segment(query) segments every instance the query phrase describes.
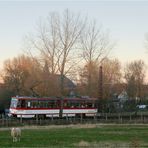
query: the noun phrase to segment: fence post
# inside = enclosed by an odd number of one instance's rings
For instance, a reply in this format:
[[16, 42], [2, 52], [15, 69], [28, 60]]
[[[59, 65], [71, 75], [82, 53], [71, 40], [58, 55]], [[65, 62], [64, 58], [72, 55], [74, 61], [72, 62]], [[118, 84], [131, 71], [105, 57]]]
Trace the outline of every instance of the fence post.
[[145, 116], [143, 114], [143, 123], [145, 123]]
[[42, 119], [40, 117], [39, 122], [40, 120], [39, 125], [42, 125]]
[[66, 114], [66, 121], [68, 121], [68, 114]]
[[4, 113], [3, 115], [2, 113], [2, 125], [5, 125]]
[[22, 125], [22, 114], [20, 118], [20, 122]]
[[143, 123], [143, 116], [141, 111], [141, 123]]
[[74, 116], [74, 123], [76, 120], [76, 113]]
[[52, 122], [53, 120], [53, 113], [52, 115]]
[[96, 114], [94, 114], [94, 121], [96, 121]]
[[105, 115], [105, 119], [107, 122], [108, 119], [107, 112]]
[[130, 114], [130, 123], [132, 119], [132, 117], [131, 112]]
[[119, 124], [120, 122], [120, 114], [119, 112], [118, 116]]
[[81, 112], [81, 124], [83, 119], [83, 114]]
[[120, 121], [122, 124], [123, 118], [122, 120], [122, 116], [121, 114]]
[[36, 124], [38, 124], [38, 114], [36, 114]]

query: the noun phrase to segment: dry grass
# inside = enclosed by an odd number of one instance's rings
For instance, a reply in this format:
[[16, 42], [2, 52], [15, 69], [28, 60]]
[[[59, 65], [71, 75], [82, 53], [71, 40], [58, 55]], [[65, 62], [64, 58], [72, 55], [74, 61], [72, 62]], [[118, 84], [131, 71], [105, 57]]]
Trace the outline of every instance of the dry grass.
[[[24, 129], [56, 129], [67, 128], [71, 128], [75, 129], [79, 128], [77, 129], [82, 128], [101, 128], [109, 126], [110, 127], [123, 127], [121, 126], [126, 127], [124, 126], [129, 127], [131, 127], [132, 126], [133, 128], [133, 124], [105, 124], [99, 123], [101, 124], [78, 124], [62, 125], [55, 125], [39, 126], [23, 126], [19, 128]], [[10, 127], [5, 127], [7, 128], [0, 127], [0, 131], [9, 130], [12, 128]], [[143, 128], [143, 124], [135, 124], [135, 127], [138, 128]], [[147, 128], [148, 124], [144, 124], [145, 128], [146, 126]]]
[[84, 148], [82, 147], [87, 148], [135, 148], [130, 146], [132, 145], [128, 144], [130, 143], [116, 142], [92, 142], [92, 143], [85, 141], [81, 140], [83, 141], [78, 142], [80, 143], [75, 143], [74, 146], [78, 148]]
[[133, 138], [131, 141], [131, 144], [130, 144], [132, 148], [139, 148], [140, 146], [140, 140], [136, 137], [137, 138]]
[[76, 143], [76, 146], [81, 147], [89, 147], [91, 145], [86, 141], [82, 141], [84, 140], [80, 141], [77, 145]]

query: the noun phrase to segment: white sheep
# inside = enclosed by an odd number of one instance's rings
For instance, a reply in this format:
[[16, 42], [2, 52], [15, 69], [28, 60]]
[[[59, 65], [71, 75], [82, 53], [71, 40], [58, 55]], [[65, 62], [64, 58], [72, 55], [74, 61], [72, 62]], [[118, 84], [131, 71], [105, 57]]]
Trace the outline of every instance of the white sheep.
[[11, 131], [11, 135], [13, 139], [13, 143], [14, 142], [20, 141], [21, 133], [21, 129], [19, 128], [12, 128]]

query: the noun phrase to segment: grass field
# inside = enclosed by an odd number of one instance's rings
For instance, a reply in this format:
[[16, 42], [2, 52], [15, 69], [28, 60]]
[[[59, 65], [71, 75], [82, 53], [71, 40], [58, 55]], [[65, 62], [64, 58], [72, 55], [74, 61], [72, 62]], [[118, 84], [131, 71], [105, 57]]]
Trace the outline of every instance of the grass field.
[[118, 148], [123, 147], [121, 148], [136, 147], [148, 147], [148, 125], [98, 125], [100, 124], [94, 126], [88, 125], [89, 126], [83, 125], [85, 126], [79, 125], [63, 127], [39, 127], [23, 128], [22, 130], [22, 134], [21, 141], [19, 142], [12, 142], [12, 139], [10, 135], [10, 129], [1, 129], [0, 127], [0, 147], [40, 147], [67, 148], [74, 147], [72, 148], [81, 147], [87, 147], [94, 148], [92, 147], [101, 148], [105, 148], [103, 147], [110, 148]]

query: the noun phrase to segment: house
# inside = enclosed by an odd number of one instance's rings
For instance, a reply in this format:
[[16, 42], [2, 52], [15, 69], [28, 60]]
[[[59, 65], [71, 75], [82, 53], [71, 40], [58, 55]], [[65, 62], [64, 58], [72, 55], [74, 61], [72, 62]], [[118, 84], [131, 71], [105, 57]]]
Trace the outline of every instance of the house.
[[[60, 92], [62, 83], [62, 77], [63, 79], [63, 89], [65, 92], [65, 90], [70, 93], [70, 92], [76, 88], [76, 86], [69, 78], [64, 75], [63, 76], [60, 74], [53, 74], [49, 72], [49, 68], [47, 67], [49, 67], [47, 61], [45, 61], [45, 65], [43, 69], [43, 78], [44, 76], [43, 83], [46, 85], [43, 87], [47, 87], [50, 88], [51, 91], [54, 92], [52, 91]], [[51, 90], [52, 89], [54, 90]]]
[[[69, 77], [63, 76], [63, 80], [64, 84], [62, 85], [64, 85], [64, 89], [69, 90], [74, 90], [76, 87], [76, 85], [72, 82], [73, 81], [68, 78]], [[57, 74], [53, 75], [53, 78], [58, 85], [60, 86], [61, 84], [61, 75]]]
[[76, 86], [73, 81], [68, 78], [69, 77], [63, 76], [63, 84], [61, 84], [62, 82], [62, 76], [59, 74], [50, 74], [46, 77], [44, 77], [44, 79], [41, 84], [44, 91], [44, 95], [49, 96], [61, 96], [61, 91], [63, 88], [63, 90], [64, 95], [68, 95], [73, 91], [74, 93]]
[[128, 96], [126, 91], [124, 89], [118, 96], [118, 98], [119, 102], [123, 103], [128, 100]]

